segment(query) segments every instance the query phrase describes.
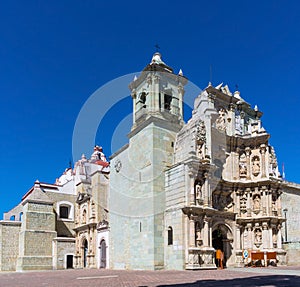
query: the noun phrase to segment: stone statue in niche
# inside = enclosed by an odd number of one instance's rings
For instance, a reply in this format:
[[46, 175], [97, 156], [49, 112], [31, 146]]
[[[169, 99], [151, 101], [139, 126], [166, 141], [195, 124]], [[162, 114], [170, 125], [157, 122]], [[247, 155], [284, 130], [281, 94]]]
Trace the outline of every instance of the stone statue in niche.
[[199, 181], [196, 181], [195, 186], [195, 194], [196, 200], [200, 205], [202, 202], [202, 187]]
[[247, 199], [246, 195], [243, 195], [240, 199], [240, 209], [242, 213], [246, 213], [247, 211]]
[[244, 122], [240, 114], [236, 114], [235, 121], [236, 125], [235, 123], [235, 129], [238, 134], [243, 134], [243, 130]]
[[240, 177], [246, 177], [247, 173], [247, 168], [246, 157], [244, 153], [240, 156], [240, 160], [239, 167]]
[[220, 108], [219, 112], [219, 116], [216, 120], [216, 127], [218, 130], [225, 131], [226, 129], [226, 110], [224, 108]]
[[202, 245], [201, 232], [200, 223], [198, 222], [196, 222], [196, 228], [195, 226], [196, 236], [196, 246], [199, 247]]
[[260, 158], [258, 156], [254, 156], [252, 159], [252, 173], [254, 176], [258, 176], [260, 172]]
[[86, 219], [87, 221], [86, 215], [86, 211], [87, 210], [83, 209], [82, 216], [82, 223], [85, 224], [86, 224]]
[[276, 156], [275, 151], [273, 147], [270, 147], [269, 160], [270, 163], [269, 168], [269, 174], [275, 176], [277, 176], [277, 169], [278, 165]]
[[197, 154], [199, 158], [203, 159], [205, 155], [205, 151], [206, 135], [206, 129], [205, 124], [203, 120], [201, 120], [197, 123], [196, 128], [196, 135], [195, 135], [197, 146]]
[[258, 247], [261, 243], [262, 241], [262, 230], [260, 228], [256, 228], [254, 232], [255, 239], [255, 243]]
[[218, 197], [214, 192], [212, 198], [213, 196], [213, 208], [218, 209]]
[[253, 201], [253, 211], [255, 212], [259, 212], [260, 210], [260, 197], [257, 193], [255, 196], [254, 194]]
[[273, 195], [272, 198], [272, 211], [273, 215], [277, 215], [277, 210], [276, 203], [277, 199], [275, 195]]

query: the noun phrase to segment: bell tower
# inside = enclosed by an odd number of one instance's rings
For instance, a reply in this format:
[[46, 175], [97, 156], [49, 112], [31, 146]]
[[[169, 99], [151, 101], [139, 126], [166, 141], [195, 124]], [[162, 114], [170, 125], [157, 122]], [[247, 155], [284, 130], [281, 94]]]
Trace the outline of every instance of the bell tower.
[[181, 69], [178, 74], [174, 74], [173, 69], [164, 63], [159, 52], [156, 52], [153, 56], [151, 61], [144, 69], [139, 77], [135, 77], [129, 86], [133, 102], [133, 120], [132, 133], [135, 129], [139, 129], [136, 132], [152, 121], [150, 120], [154, 118], [168, 121], [174, 125], [179, 129], [183, 126], [183, 105], [184, 87], [188, 81], [184, 76]]
[[[164, 227], [164, 213], [166, 204], [165, 185], [165, 171], [173, 164], [174, 146], [176, 136], [183, 126], [183, 103], [184, 87], [187, 82], [181, 71], [176, 75], [171, 68], [162, 61], [160, 53], [155, 53], [151, 61], [143, 70], [129, 85], [133, 102], [133, 124], [129, 136], [129, 143], [114, 154], [111, 158], [111, 166], [116, 167], [111, 170], [110, 179], [110, 232], [112, 240], [110, 257], [115, 259], [111, 261], [111, 268], [128, 269], [142, 269], [155, 270], [164, 268]], [[116, 204], [122, 201], [122, 205]]]

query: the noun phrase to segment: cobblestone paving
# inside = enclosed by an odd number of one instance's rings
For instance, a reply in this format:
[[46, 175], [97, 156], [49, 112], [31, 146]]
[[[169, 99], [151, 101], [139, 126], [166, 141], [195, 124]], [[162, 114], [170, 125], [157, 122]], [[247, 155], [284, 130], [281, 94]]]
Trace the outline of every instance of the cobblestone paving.
[[295, 287], [300, 286], [300, 267], [286, 267], [282, 268], [256, 268], [195, 271], [128, 271], [106, 270], [73, 270], [55, 271], [33, 272], [25, 272], [21, 273], [13, 272], [5, 273], [0, 271], [0, 287], [6, 287], [75, 287], [79, 286], [92, 287], [98, 286], [102, 287], [175, 287], [202, 286], [209, 287], [213, 286], [248, 287], [252, 286], [277, 287]]

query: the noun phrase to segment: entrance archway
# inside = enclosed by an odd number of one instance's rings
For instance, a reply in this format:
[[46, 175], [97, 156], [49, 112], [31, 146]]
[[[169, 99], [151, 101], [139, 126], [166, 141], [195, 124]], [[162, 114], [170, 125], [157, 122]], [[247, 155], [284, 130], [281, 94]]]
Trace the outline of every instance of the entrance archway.
[[[221, 250], [223, 253], [224, 257], [223, 262], [223, 266], [226, 267], [232, 258], [232, 246], [233, 238], [232, 233], [229, 228], [226, 225], [222, 224], [221, 225], [217, 225], [213, 230], [212, 237], [212, 244], [215, 250]], [[217, 267], [221, 266], [218, 266], [217, 259], [216, 261]]]
[[100, 268], [106, 268], [106, 243], [104, 239], [100, 242]]
[[88, 247], [88, 242], [86, 238], [85, 240], [84, 238], [82, 247], [83, 249], [83, 267], [85, 268], [87, 267], [87, 263]]

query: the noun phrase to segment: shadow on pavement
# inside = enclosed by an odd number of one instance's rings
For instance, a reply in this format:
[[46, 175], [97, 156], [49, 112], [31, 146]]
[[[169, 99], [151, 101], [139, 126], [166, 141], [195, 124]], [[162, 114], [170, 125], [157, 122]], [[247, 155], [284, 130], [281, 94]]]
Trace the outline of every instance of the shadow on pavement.
[[198, 286], [213, 287], [223, 287], [227, 286], [234, 287], [252, 287], [256, 286], [273, 287], [295, 287], [300, 286], [300, 276], [276, 275], [272, 275], [270, 276], [259, 276], [244, 278], [227, 279], [221, 280], [223, 279], [217, 280], [200, 280], [195, 282], [166, 285], [157, 285], [157, 287], [188, 287], [192, 286], [194, 287]]

